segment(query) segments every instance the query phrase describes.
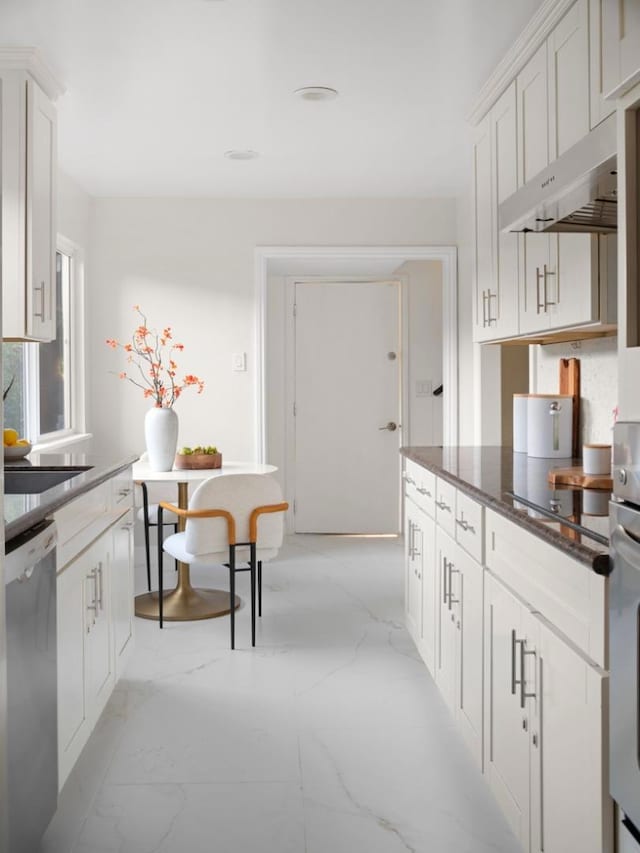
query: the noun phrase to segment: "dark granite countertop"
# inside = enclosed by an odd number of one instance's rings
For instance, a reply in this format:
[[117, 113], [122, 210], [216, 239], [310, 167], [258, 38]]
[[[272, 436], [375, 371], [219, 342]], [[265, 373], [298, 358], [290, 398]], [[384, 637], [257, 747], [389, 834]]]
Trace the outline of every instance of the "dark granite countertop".
[[61, 484], [38, 494], [4, 494], [5, 543], [24, 532], [50, 516], [57, 509], [114, 476], [138, 459], [138, 454], [130, 454], [117, 458], [100, 455], [99, 453], [34, 453], [27, 460], [5, 462], [5, 470], [33, 467], [62, 468], [88, 466], [87, 470]]
[[548, 484], [547, 475], [551, 467], [567, 467], [580, 464], [577, 460], [534, 459], [506, 448], [487, 446], [465, 446], [461, 447], [407, 447], [400, 449], [403, 455], [448, 481], [486, 506], [601, 574], [608, 574], [608, 492], [568, 488], [554, 488]]

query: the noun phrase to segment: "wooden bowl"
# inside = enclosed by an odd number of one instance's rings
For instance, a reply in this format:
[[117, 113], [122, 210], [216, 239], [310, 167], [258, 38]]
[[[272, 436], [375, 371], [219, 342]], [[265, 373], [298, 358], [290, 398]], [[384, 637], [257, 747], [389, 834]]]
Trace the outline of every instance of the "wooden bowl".
[[175, 469], [218, 469], [222, 467], [222, 454], [218, 453], [214, 454], [176, 454], [175, 459]]

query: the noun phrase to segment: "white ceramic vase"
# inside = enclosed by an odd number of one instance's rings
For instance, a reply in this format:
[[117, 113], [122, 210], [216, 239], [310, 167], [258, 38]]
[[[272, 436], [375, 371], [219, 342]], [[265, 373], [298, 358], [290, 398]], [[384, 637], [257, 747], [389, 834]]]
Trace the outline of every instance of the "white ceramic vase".
[[145, 438], [150, 468], [155, 472], [170, 471], [173, 466], [177, 447], [178, 433], [178, 416], [172, 408], [160, 408], [154, 407], [148, 411], [145, 417]]

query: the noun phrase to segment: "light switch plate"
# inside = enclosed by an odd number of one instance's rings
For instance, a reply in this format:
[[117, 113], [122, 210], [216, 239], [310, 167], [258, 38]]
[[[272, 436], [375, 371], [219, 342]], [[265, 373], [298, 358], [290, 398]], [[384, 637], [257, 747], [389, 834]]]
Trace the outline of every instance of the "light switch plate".
[[246, 371], [246, 353], [242, 352], [243, 353], [234, 353], [232, 357], [232, 366], [234, 371], [241, 372]]

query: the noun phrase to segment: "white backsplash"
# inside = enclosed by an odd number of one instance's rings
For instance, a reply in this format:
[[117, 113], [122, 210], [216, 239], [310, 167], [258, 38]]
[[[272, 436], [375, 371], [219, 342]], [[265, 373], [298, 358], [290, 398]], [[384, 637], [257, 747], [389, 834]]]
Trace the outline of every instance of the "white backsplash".
[[557, 393], [559, 389], [559, 359], [576, 357], [580, 360], [581, 391], [581, 412], [580, 416], [581, 436], [581, 443], [611, 443], [612, 437], [613, 410], [618, 403], [617, 337], [610, 337], [576, 342], [532, 347], [537, 393]]

